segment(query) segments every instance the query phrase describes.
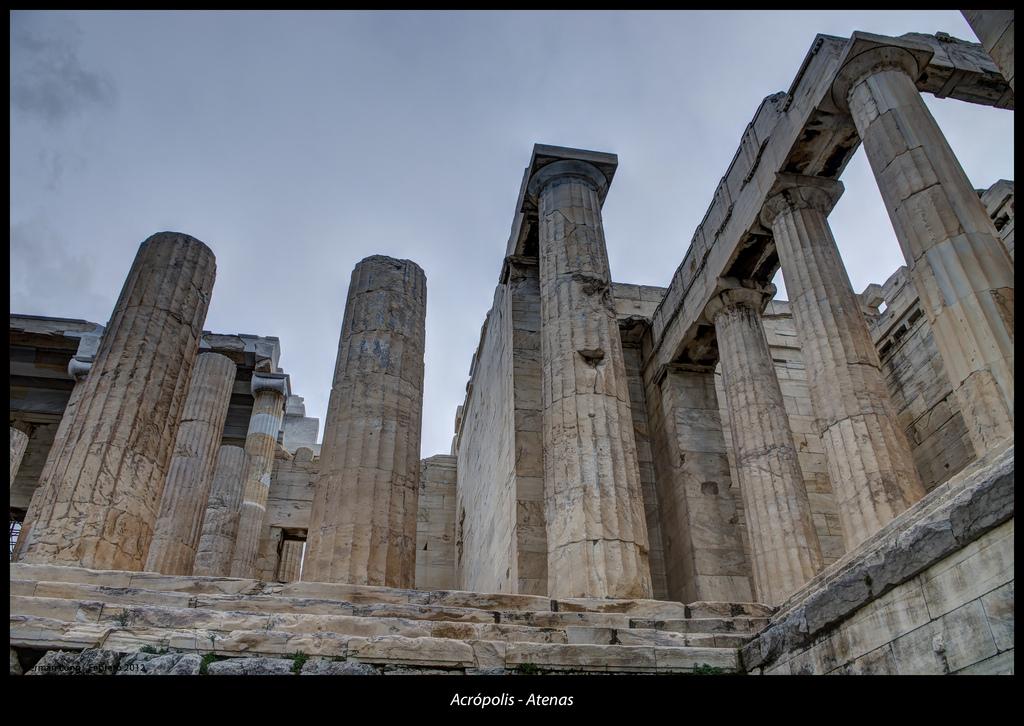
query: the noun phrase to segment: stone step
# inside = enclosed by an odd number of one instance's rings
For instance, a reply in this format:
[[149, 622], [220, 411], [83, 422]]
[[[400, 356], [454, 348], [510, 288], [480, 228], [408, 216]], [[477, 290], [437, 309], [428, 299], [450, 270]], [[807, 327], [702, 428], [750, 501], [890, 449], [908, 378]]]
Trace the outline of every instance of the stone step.
[[589, 598], [574, 598], [554, 601], [557, 605], [552, 608], [561, 611], [580, 611], [600, 613], [622, 613], [638, 618], [680, 619], [726, 617], [768, 617], [774, 612], [774, 608], [758, 603], [736, 603], [701, 601], [686, 604], [668, 601], [634, 599], [630, 600]]
[[721, 633], [748, 634], [752, 637], [767, 625], [768, 617], [736, 617], [734, 618], [703, 618], [671, 619], [663, 620], [630, 618], [629, 627], [681, 633]]
[[749, 634], [659, 632], [653, 629], [591, 627], [587, 626], [535, 627], [526, 625], [426, 620], [360, 615], [323, 615], [303, 613], [256, 613], [183, 606], [167, 607], [157, 605], [113, 603], [91, 600], [11, 595], [9, 611], [13, 614], [45, 618], [75, 623], [98, 623], [130, 628], [198, 629], [220, 633], [242, 630], [269, 630], [294, 633], [328, 633], [365, 637], [385, 635], [521, 642], [585, 644], [661, 645], [683, 647], [739, 647], [751, 639]]
[[134, 652], [145, 646], [202, 653], [213, 652], [222, 655], [291, 656], [300, 652], [310, 656], [332, 657], [374, 664], [398, 664], [450, 669], [501, 668], [524, 671], [544, 670], [590, 672], [689, 672], [704, 665], [728, 671], [738, 670], [738, 652], [733, 648], [680, 647], [645, 645], [609, 645], [511, 642], [389, 635], [370, 637], [349, 636], [332, 633], [292, 633], [270, 630], [234, 630], [225, 635], [199, 629], [179, 630], [143, 626], [111, 627], [104, 623], [66, 622], [50, 618], [11, 614], [10, 621], [10, 647], [40, 649], [73, 649], [100, 648], [121, 652]]
[[11, 584], [11, 595], [102, 601], [113, 604], [179, 607], [192, 607], [260, 613], [296, 613], [326, 615], [349, 615], [367, 617], [396, 617], [417, 620], [441, 620], [452, 622], [506, 623], [536, 627], [561, 627], [566, 624], [622, 628], [630, 628], [630, 615], [580, 612], [563, 613], [559, 612], [495, 611], [434, 605], [380, 604], [357, 605], [343, 601], [270, 595], [193, 595], [178, 592], [122, 587], [112, 587], [74, 582], [37, 582], [14, 579]]
[[675, 619], [723, 617], [768, 617], [774, 609], [758, 603], [733, 603], [699, 602], [687, 604], [666, 601], [635, 599], [629, 600], [590, 598], [555, 600], [542, 596], [454, 591], [433, 591], [314, 582], [271, 583], [250, 579], [217, 577], [171, 576], [145, 572], [99, 571], [81, 568], [10, 563], [10, 579], [15, 580], [75, 583], [197, 595], [258, 596], [281, 596], [294, 598], [341, 601], [357, 605], [409, 605], [464, 608], [495, 611], [551, 613], [556, 612], [580, 612], [627, 615], [638, 618]]

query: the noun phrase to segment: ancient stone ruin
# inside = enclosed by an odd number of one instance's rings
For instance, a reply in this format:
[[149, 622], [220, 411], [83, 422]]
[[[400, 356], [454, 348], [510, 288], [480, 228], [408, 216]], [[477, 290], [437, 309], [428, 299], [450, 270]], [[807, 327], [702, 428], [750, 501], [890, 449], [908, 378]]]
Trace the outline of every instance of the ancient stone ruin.
[[[924, 93], [1013, 110], [1013, 11], [964, 11], [983, 44], [937, 35], [816, 37], [789, 89], [761, 101], [667, 289], [613, 282], [601, 213], [619, 162], [614, 154], [537, 144], [525, 170], [492, 306], [483, 324], [449, 453], [420, 459], [427, 279], [413, 261], [369, 256], [352, 271], [323, 440], [283, 370], [277, 338], [203, 331], [217, 268], [211, 247], [185, 234], [161, 232], [143, 242], [108, 323], [11, 315], [11, 673], [272, 674], [695, 672], [902, 674], [1013, 673], [1013, 181], [975, 190], [922, 99]], [[862, 142], [907, 264], [860, 293], [852, 289], [828, 221], [844, 167]], [[790, 301], [777, 300], [771, 280], [781, 267]]]

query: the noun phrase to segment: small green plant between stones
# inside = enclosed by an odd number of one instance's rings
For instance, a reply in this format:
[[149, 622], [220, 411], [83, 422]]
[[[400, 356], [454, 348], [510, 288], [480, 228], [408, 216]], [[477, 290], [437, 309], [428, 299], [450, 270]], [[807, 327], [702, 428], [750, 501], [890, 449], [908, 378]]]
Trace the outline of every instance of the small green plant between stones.
[[537, 665], [532, 663], [521, 663], [516, 666], [516, 673], [523, 675], [537, 675], [540, 671]]
[[141, 653], [160, 655], [168, 654], [170, 652], [168, 648], [164, 648], [158, 649], [151, 645], [145, 645], [138, 651]]
[[120, 627], [128, 627], [131, 617], [131, 612], [128, 610], [123, 610], [113, 619], [118, 623]]
[[716, 675], [725, 673], [724, 669], [704, 663], [694, 667], [693, 673], [697, 675]]
[[292, 655], [293, 663], [292, 672], [299, 675], [305, 663], [309, 660], [309, 656], [301, 651], [299, 651]]
[[228, 660], [227, 656], [218, 655], [213, 653], [207, 653], [202, 656], [199, 668], [199, 675], [207, 675], [208, 671], [207, 670], [210, 663]]

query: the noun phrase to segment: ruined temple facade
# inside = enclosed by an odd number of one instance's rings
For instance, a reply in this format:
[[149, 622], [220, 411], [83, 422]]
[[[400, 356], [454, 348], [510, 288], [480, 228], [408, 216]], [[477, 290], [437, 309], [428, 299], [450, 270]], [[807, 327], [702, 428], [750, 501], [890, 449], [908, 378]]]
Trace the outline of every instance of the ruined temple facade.
[[[525, 168], [491, 308], [483, 324], [449, 453], [419, 458], [427, 277], [413, 261], [369, 256], [352, 272], [322, 445], [279, 362], [278, 339], [202, 331], [216, 268], [210, 247], [186, 235], [162, 232], [143, 243], [109, 323], [11, 315], [11, 516], [13, 533], [12, 671], [48, 650], [104, 647], [126, 663], [143, 644], [159, 644], [180, 654], [167, 672], [190, 672], [204, 651], [236, 657], [210, 672], [274, 672], [274, 658], [301, 650], [346, 661], [314, 661], [312, 672], [511, 672], [526, 664], [546, 670], [689, 671], [702, 664], [761, 673], [1002, 673], [1013, 669], [1013, 181], [974, 189], [921, 98], [922, 93], [1013, 109], [1012, 13], [965, 11], [982, 45], [940, 35], [817, 37], [788, 90], [764, 98], [667, 288], [613, 282], [601, 213], [619, 162], [614, 154], [537, 144]], [[852, 289], [827, 218], [843, 191], [840, 174], [862, 142], [907, 265], [862, 291]], [[776, 299], [772, 279], [781, 268], [790, 301]]]

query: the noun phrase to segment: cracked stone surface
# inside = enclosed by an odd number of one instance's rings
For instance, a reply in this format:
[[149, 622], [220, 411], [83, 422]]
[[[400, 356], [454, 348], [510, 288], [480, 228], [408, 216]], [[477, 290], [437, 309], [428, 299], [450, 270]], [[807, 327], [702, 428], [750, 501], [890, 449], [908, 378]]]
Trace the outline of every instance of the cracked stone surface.
[[320, 456], [320, 472], [313, 503], [302, 579], [326, 582], [413, 587], [415, 579], [416, 535], [424, 365], [426, 278], [421, 268], [411, 261], [373, 255], [360, 262], [352, 272]]
[[231, 359], [216, 353], [202, 353], [196, 362], [176, 439], [153, 538], [147, 558], [146, 570], [170, 574], [191, 574], [201, 533], [202, 518], [208, 501], [216, 458], [226, 419], [236, 372], [236, 365]]
[[652, 587], [648, 558], [648, 538], [625, 367], [611, 285], [598, 192], [605, 179], [597, 168], [574, 160], [545, 166], [534, 179], [539, 181], [541, 332], [543, 372], [543, 414], [545, 503], [548, 550], [548, 594], [553, 597], [651, 597]]
[[760, 315], [766, 294], [775, 291], [730, 285], [709, 303], [708, 316], [714, 321], [718, 342], [723, 382], [730, 419], [737, 472], [747, 520], [754, 584], [758, 601], [776, 605], [805, 583], [822, 567], [822, 557], [780, 387], [768, 347]]
[[221, 445], [218, 450], [211, 488], [202, 522], [202, 529], [194, 561], [192, 574], [205, 576], [226, 576], [230, 574], [231, 559], [238, 527], [248, 457], [244, 448], [231, 445]]
[[905, 434], [898, 425], [875, 348], [859, 300], [854, 292], [826, 218], [842, 189], [838, 182], [794, 175], [778, 175], [777, 193], [768, 200], [762, 218], [773, 231], [807, 370], [809, 388], [841, 522], [845, 546], [849, 551], [923, 496], [925, 491], [918, 475]]
[[978, 455], [1001, 448], [1013, 435], [1013, 383], [1014, 265], [985, 208], [914, 84], [918, 69], [908, 54], [891, 58], [885, 47], [858, 55], [849, 72], [841, 71], [837, 78], [850, 85], [847, 102], [909, 268], [910, 274], [958, 400], [968, 431]]
[[30, 676], [49, 675], [115, 675], [123, 654], [114, 651], [95, 649], [86, 649], [80, 652], [49, 651], [25, 674]]
[[69, 564], [106, 569], [141, 570], [150, 544], [173, 447], [215, 279], [215, 260], [212, 251], [200, 241], [184, 234], [165, 232], [151, 236], [140, 247], [106, 329], [89, 375], [75, 387], [83, 389], [74, 410], [64, 413], [69, 425], [60, 428], [67, 436], [52, 447], [36, 497], [32, 499], [16, 557], [24, 562]]
[[[974, 558], [961, 573], [940, 564], [946, 559], [969, 556], [974, 543], [1001, 526], [1009, 528], [1009, 576], [1012, 581], [1012, 522], [1014, 510], [1014, 450], [1013, 446], [983, 458], [931, 492], [848, 555], [819, 574], [801, 590], [793, 594], [771, 620], [767, 628], [740, 650], [745, 669], [772, 669], [775, 664], [818, 643], [824, 651], [834, 646], [826, 637], [838, 628], [843, 631], [877, 601], [884, 603], [872, 622], [877, 626], [860, 631], [885, 643], [885, 631], [901, 623], [899, 600], [928, 598], [927, 610], [923, 601], [915, 608], [923, 612], [919, 621], [892, 633], [897, 638], [910, 628], [927, 624], [931, 612], [933, 619], [944, 615], [941, 601], [962, 596], [973, 588], [986, 592], [985, 578], [992, 575], [978, 569], [984, 561]], [[924, 584], [924, 588], [905, 584], [929, 569], [948, 569], [947, 583], [941, 586]], [[810, 673], [837, 666], [835, 654], [815, 652]], [[913, 665], [908, 665], [900, 672], [923, 672]], [[850, 637], [841, 631], [836, 640]], [[901, 655], [895, 644], [897, 661]]]

